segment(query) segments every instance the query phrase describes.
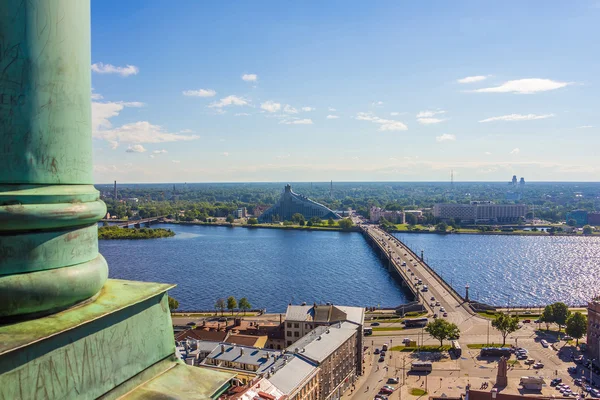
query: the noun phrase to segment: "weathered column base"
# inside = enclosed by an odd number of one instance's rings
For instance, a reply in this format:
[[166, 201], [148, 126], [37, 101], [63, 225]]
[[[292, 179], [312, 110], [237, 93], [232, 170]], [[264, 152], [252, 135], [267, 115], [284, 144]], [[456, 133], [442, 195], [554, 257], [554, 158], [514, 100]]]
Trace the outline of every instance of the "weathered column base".
[[166, 291], [174, 285], [116, 280], [108, 280], [95, 300], [80, 306], [44, 317], [0, 326], [0, 399], [87, 399], [146, 398], [151, 395], [167, 398], [203, 399], [213, 397], [226, 389], [234, 375], [187, 366], [176, 359], [170, 313]]

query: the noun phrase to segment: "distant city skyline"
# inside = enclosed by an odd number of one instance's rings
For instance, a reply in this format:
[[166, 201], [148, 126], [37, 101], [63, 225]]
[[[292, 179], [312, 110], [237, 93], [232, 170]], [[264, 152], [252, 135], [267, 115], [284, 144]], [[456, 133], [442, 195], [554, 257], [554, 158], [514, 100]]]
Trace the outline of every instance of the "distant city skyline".
[[92, 107], [96, 183], [227, 182], [394, 181], [449, 181], [452, 169], [455, 181], [509, 181], [513, 174], [528, 181], [597, 181], [599, 169], [594, 148], [600, 147], [598, 112], [600, 102], [596, 86], [600, 55], [592, 50], [600, 33], [598, 1], [481, 3], [476, 1], [399, 3], [390, 1], [367, 3], [333, 1], [290, 4], [269, 1], [256, 4], [243, 2], [219, 3], [184, 1], [173, 7], [157, 0], [121, 2], [110, 0], [92, 2]]

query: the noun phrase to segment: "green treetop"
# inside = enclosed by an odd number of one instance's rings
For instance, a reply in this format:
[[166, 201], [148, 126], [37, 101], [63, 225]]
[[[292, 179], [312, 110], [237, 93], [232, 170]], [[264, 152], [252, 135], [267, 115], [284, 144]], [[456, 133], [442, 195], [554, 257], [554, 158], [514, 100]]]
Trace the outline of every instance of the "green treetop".
[[578, 340], [583, 337], [587, 330], [587, 318], [580, 312], [575, 312], [568, 317], [566, 321], [566, 327], [565, 329], [566, 333], [576, 339], [576, 345], [578, 345]]
[[439, 318], [427, 324], [424, 330], [434, 338], [440, 341], [440, 348], [443, 344], [443, 340], [460, 336], [460, 331], [457, 325], [453, 323], [451, 323], [444, 319]]
[[231, 311], [232, 315], [234, 309], [237, 308], [237, 302], [235, 298], [236, 297], [230, 296], [227, 299], [227, 309]]
[[514, 332], [518, 329], [519, 321], [518, 316], [513, 316], [503, 313], [496, 316], [496, 317], [492, 322], [492, 326], [498, 330], [501, 334], [503, 338], [503, 347], [506, 343], [506, 338], [510, 333]]

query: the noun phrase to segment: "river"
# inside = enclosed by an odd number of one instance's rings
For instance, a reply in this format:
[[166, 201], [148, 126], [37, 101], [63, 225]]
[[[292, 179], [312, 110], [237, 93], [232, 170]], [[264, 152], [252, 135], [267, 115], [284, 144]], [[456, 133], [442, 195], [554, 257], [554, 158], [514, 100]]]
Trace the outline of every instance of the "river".
[[[217, 298], [232, 295], [238, 299], [245, 296], [255, 308], [266, 308], [270, 312], [283, 312], [288, 303], [330, 302], [344, 305], [392, 307], [407, 301], [406, 295], [396, 281], [392, 279], [376, 255], [359, 233], [237, 228], [166, 224], [153, 226], [172, 229], [178, 234], [172, 238], [141, 240], [100, 240], [100, 250], [109, 263], [111, 278], [174, 283], [178, 285], [171, 293], [180, 303], [180, 307], [187, 310], [212, 309]], [[534, 306], [560, 301], [573, 305], [585, 304], [592, 295], [600, 294], [600, 238], [594, 237], [406, 234], [396, 234], [418, 254], [424, 249], [425, 261], [463, 295], [466, 282], [470, 285], [471, 298], [492, 305], [525, 305]]]
[[492, 305], [506, 306], [520, 305], [537, 306], [559, 301], [572, 305], [585, 305], [592, 296], [600, 294], [600, 238], [596, 237], [489, 235], [456, 234], [452, 235], [422, 234], [395, 234], [417, 254], [423, 249], [425, 261], [460, 293], [465, 295], [465, 284], [469, 284], [470, 298]]
[[373, 251], [359, 233], [238, 228], [164, 224], [151, 226], [173, 229], [177, 236], [170, 238], [139, 240], [100, 240], [100, 251], [107, 260], [111, 278], [174, 283], [178, 286], [169, 293], [180, 302], [180, 308], [187, 310], [213, 309], [218, 297], [247, 297], [254, 308], [266, 308], [268, 312], [284, 312], [288, 303], [328, 302], [345, 305], [394, 307], [407, 301], [406, 295], [396, 281], [392, 279]]

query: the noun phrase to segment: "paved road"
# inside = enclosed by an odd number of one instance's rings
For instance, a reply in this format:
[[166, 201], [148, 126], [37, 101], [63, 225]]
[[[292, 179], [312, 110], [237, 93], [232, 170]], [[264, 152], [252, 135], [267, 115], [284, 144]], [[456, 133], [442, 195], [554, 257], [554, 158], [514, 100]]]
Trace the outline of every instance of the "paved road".
[[[398, 265], [405, 270], [409, 268], [416, 278], [422, 280], [423, 284], [428, 286], [428, 292], [419, 292], [424, 298], [424, 303], [432, 314], [437, 313], [441, 318], [444, 313], [439, 310], [443, 306], [448, 315], [446, 319], [458, 325], [462, 333], [470, 332], [474, 325], [480, 325], [487, 326], [487, 320], [476, 315], [469, 311], [463, 303], [447, 290], [447, 286], [439, 282], [428, 269], [419, 259], [415, 259], [404, 245], [397, 239], [380, 228], [375, 226], [368, 227], [363, 227], [372, 238], [382, 244], [386, 250], [391, 252], [393, 258], [400, 261]], [[430, 304], [432, 295], [441, 304], [438, 306], [431, 307]], [[401, 266], [402, 262], [406, 262], [406, 267]]]

